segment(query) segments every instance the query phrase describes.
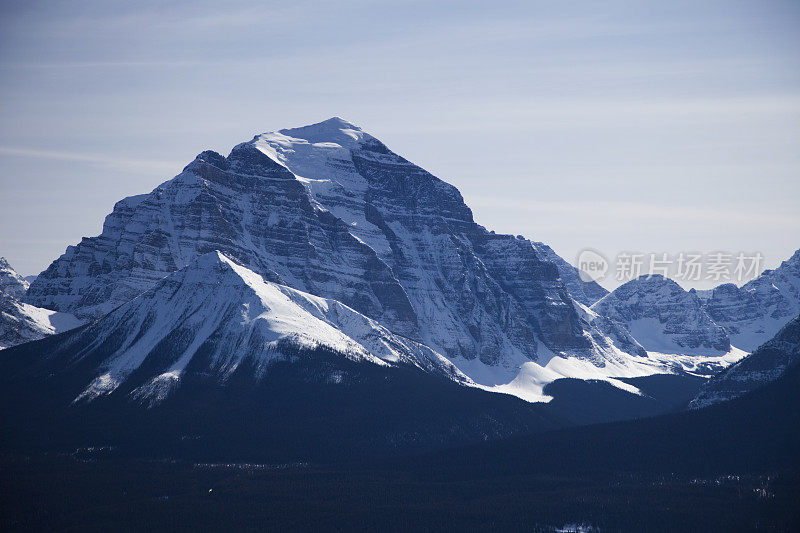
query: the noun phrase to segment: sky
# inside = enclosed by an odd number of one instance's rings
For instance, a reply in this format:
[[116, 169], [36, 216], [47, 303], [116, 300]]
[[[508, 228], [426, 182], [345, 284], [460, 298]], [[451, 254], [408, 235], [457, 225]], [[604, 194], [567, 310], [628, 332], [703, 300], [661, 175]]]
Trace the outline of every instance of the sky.
[[[355, 1], [320, 2], [118, 2], [105, 0], [84, 2], [0, 2], [0, 252], [24, 275], [39, 273], [71, 244], [100, 233], [103, 219], [121, 197], [147, 192], [176, 174], [204, 148], [224, 153], [258, 133], [308, 124], [338, 115], [372, 133], [396, 152], [459, 188], [479, 223], [498, 232], [518, 234], [547, 243], [571, 263], [585, 247], [612, 258], [622, 251], [649, 253], [761, 252], [764, 267], [775, 267], [800, 245], [800, 1], [480, 2]], [[714, 281], [683, 281], [684, 286], [709, 287]]]

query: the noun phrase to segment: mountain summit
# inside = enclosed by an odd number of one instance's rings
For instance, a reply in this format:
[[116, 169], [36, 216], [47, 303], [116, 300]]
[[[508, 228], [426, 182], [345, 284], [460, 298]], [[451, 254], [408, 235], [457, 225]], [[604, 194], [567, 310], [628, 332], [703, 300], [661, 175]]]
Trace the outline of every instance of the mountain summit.
[[4, 257], [0, 257], [0, 296], [10, 296], [16, 298], [22, 298], [25, 294], [29, 286], [28, 282], [19, 274], [14, 269]]
[[297, 128], [283, 129], [278, 132], [288, 137], [302, 139], [314, 144], [321, 143], [335, 143], [347, 148], [353, 148], [359, 143], [376, 140], [375, 138], [362, 131], [361, 128], [338, 117], [333, 117], [324, 121], [314, 124]]

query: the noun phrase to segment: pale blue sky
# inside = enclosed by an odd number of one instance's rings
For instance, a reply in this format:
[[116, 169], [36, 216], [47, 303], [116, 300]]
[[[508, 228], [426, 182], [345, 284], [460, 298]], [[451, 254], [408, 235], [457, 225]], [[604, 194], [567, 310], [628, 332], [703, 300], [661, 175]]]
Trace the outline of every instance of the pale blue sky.
[[547, 242], [570, 261], [583, 246], [607, 252], [760, 251], [774, 267], [800, 244], [800, 2], [755, 1], [681, 2], [385, 2], [344, 0], [335, 2], [3, 2], [0, 11], [0, 251], [24, 274], [36, 273], [82, 236], [98, 235], [104, 217], [119, 198], [148, 191], [174, 175], [199, 152], [208, 148], [227, 154], [232, 146], [260, 132], [306, 124], [337, 115], [362, 126], [396, 151], [458, 187], [483, 226]]

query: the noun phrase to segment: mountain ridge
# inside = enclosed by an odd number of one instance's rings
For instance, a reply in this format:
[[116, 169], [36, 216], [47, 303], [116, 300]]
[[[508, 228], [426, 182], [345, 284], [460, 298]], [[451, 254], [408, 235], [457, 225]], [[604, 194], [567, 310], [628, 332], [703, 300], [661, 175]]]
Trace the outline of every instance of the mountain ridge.
[[128, 381], [133, 380], [125, 389], [130, 397], [152, 405], [161, 401], [185, 380], [187, 373], [217, 376], [221, 383], [241, 368], [250, 368], [256, 378], [267, 371], [273, 362], [288, 359], [297, 350], [312, 350], [321, 346], [348, 359], [380, 366], [399, 363], [409, 364], [458, 382], [470, 382], [445, 359], [426, 347], [394, 335], [374, 321], [335, 301], [327, 300], [267, 281], [215, 251], [200, 256], [186, 267], [166, 277], [154, 287], [67, 338], [47, 358], [65, 371], [86, 361], [94, 367], [95, 378], [76, 396], [74, 401], [88, 401], [111, 394]]

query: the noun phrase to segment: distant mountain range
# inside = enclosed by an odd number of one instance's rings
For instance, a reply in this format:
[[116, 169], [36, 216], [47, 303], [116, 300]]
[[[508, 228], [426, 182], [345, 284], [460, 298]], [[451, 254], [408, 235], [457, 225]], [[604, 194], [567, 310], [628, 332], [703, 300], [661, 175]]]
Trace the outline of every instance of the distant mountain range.
[[800, 249], [774, 270], [765, 270], [761, 275], [740, 287], [730, 283], [719, 286], [700, 297], [696, 290], [686, 291], [673, 281], [659, 275], [643, 276], [622, 285], [593, 305], [592, 310], [620, 322], [649, 350], [673, 353], [723, 353], [729, 351], [731, 345], [749, 352], [771, 338], [790, 320], [800, 313]]
[[83, 321], [68, 313], [62, 313], [34, 306], [21, 301], [25, 296], [29, 283], [14, 270], [5, 258], [0, 257], [0, 349], [43, 338], [49, 335], [69, 330], [81, 325]]

